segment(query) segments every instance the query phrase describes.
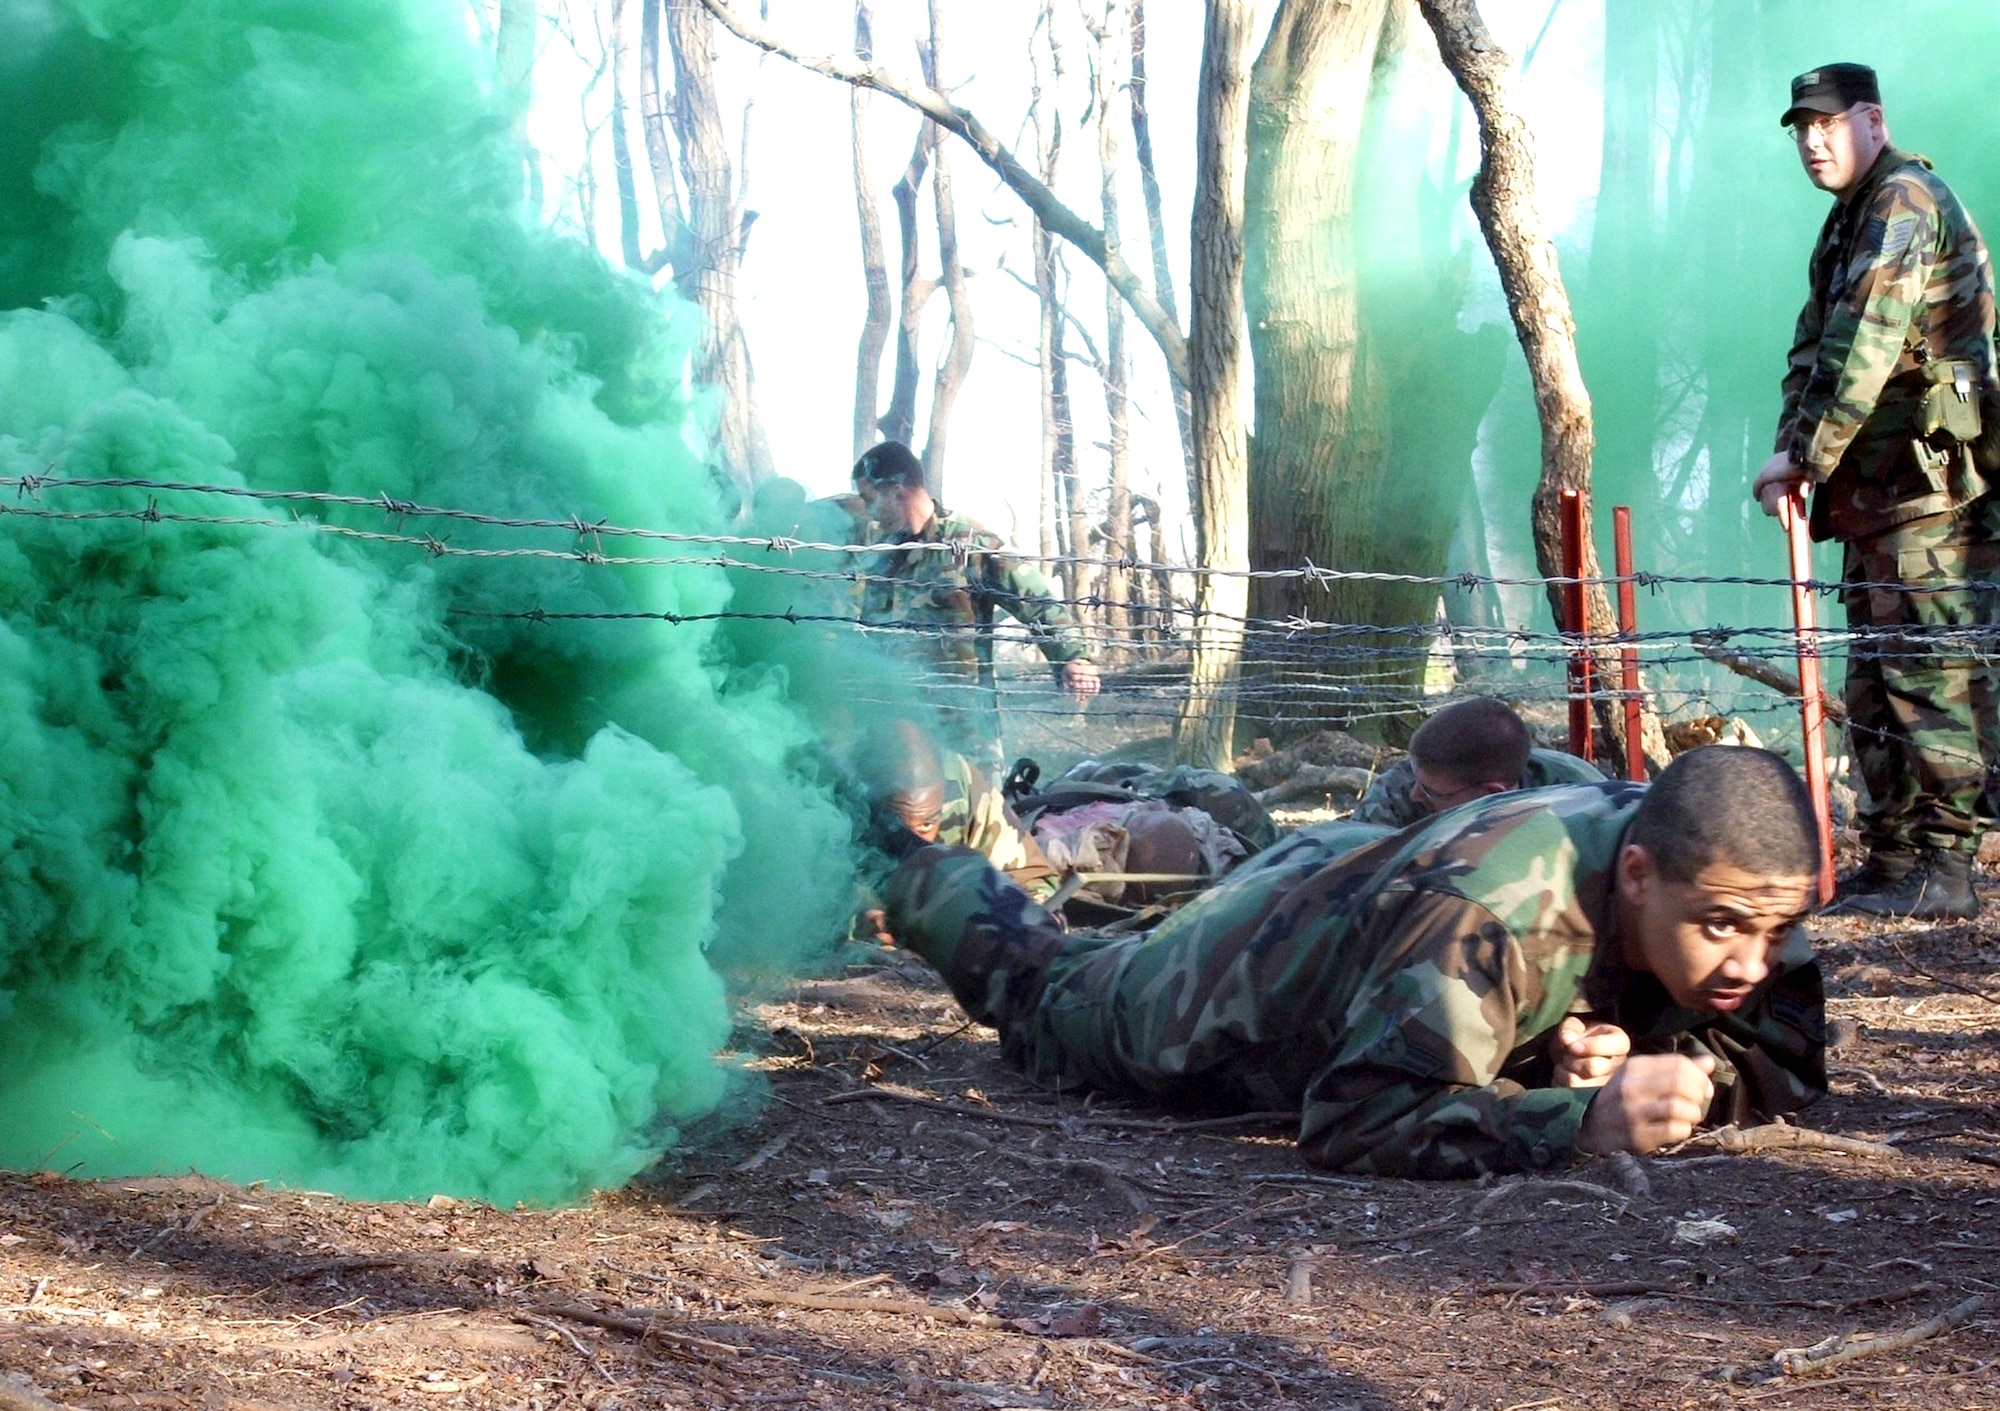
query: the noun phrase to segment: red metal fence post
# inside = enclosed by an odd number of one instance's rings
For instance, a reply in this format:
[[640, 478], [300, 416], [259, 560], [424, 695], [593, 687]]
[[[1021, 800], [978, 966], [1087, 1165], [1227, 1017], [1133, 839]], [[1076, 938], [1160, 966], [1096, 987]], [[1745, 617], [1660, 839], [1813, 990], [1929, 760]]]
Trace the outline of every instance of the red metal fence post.
[[1614, 509], [1614, 523], [1619, 629], [1627, 643], [1620, 648], [1621, 683], [1624, 711], [1627, 779], [1644, 782], [1648, 776], [1642, 745], [1643, 722], [1637, 647], [1634, 640], [1637, 631], [1630, 507], [1617, 505]]
[[1588, 624], [1582, 566], [1587, 532], [1582, 494], [1575, 490], [1563, 490], [1560, 495], [1560, 518], [1564, 576], [1573, 580], [1565, 589], [1566, 622], [1558, 625], [1576, 639], [1569, 656], [1569, 752], [1588, 761], [1593, 758], [1591, 699], [1594, 689], [1592, 661], [1587, 648]]
[[1788, 538], [1791, 587], [1797, 634], [1797, 660], [1799, 671], [1805, 775], [1819, 829], [1822, 853], [1819, 896], [1822, 906], [1832, 900], [1836, 884], [1824, 738], [1824, 716], [1820, 664], [1813, 596], [1807, 585], [1812, 575], [1811, 550], [1804, 493], [1796, 492], [1781, 501], [1779, 518]]

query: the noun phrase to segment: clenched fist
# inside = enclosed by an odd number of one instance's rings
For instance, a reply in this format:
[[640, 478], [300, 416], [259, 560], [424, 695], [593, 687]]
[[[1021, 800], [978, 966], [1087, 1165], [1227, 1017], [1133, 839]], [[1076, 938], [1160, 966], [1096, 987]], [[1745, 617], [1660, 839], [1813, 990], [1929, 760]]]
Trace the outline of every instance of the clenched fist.
[[1599, 1155], [1621, 1150], [1643, 1155], [1688, 1138], [1705, 1116], [1714, 1096], [1713, 1073], [1716, 1061], [1708, 1055], [1695, 1060], [1678, 1054], [1632, 1056], [1626, 1059], [1590, 1103], [1578, 1135], [1578, 1150]]

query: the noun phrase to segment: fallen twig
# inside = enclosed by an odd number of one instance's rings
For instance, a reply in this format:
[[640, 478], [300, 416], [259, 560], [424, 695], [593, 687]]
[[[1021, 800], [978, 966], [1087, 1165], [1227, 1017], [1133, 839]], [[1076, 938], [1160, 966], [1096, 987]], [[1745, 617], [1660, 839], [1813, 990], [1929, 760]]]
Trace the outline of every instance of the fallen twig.
[[1631, 1202], [1631, 1197], [1620, 1191], [1591, 1182], [1569, 1179], [1535, 1179], [1531, 1178], [1505, 1183], [1491, 1190], [1474, 1205], [1466, 1220], [1475, 1223], [1485, 1210], [1507, 1196], [1524, 1192], [1569, 1192], [1616, 1204], [1621, 1214]]
[[66, 1411], [63, 1405], [46, 1397], [28, 1383], [0, 1374], [0, 1411]]
[[1980, 999], [1990, 1004], [2000, 1005], [2000, 997], [1939, 975], [1925, 969], [1912, 958], [1903, 944], [1891, 938], [1891, 946], [1904, 963], [1916, 976], [1948, 989]]
[[1937, 1292], [1937, 1285], [1930, 1282], [1921, 1282], [1898, 1290], [1852, 1299], [1840, 1305], [1837, 1311], [1843, 1315], [1870, 1306], [1886, 1306]]
[[732, 1289], [718, 1292], [719, 1299], [823, 1311], [884, 1313], [913, 1317], [925, 1317], [981, 1328], [1002, 1328], [1010, 1326], [1010, 1320], [993, 1315], [947, 1305], [938, 1305], [920, 1300], [895, 1300], [773, 1291], [765, 1292]]
[[[629, 1310], [624, 1314], [605, 1313], [597, 1310], [567, 1305], [536, 1305], [522, 1313], [514, 1315], [516, 1321], [531, 1322], [534, 1316], [563, 1319], [630, 1334], [643, 1339], [656, 1339], [701, 1352], [736, 1359], [749, 1350], [740, 1345], [721, 1342], [677, 1332], [661, 1324], [659, 1314], [652, 1310]], [[646, 1317], [635, 1317], [634, 1313], [645, 1313]]]
[[1773, 1355], [1773, 1362], [1788, 1376], [1802, 1376], [1823, 1371], [1850, 1361], [1905, 1349], [1944, 1334], [1965, 1321], [1984, 1306], [1984, 1296], [1974, 1295], [1937, 1316], [1900, 1333], [1890, 1335], [1844, 1334], [1807, 1348], [1783, 1349]]
[[747, 1173], [755, 1171], [783, 1152], [792, 1140], [792, 1134], [788, 1132], [780, 1135], [763, 1146], [749, 1157], [731, 1168], [735, 1173]]
[[1243, 1220], [1252, 1220], [1295, 1208], [1304, 1197], [1295, 1196], [1243, 1212], [1172, 1242], [1147, 1246], [1136, 1253], [1127, 1268], [1159, 1255], [1176, 1252], [1191, 1242], [1211, 1236]]
[[1554, 1295], [1602, 1299], [1611, 1298], [1650, 1297], [1683, 1298], [1691, 1296], [1684, 1290], [1640, 1282], [1620, 1282], [1571, 1284], [1537, 1281], [1533, 1282], [1507, 1282], [1482, 1285], [1471, 1291], [1478, 1296], [1504, 1295], [1511, 1298]]
[[619, 1385], [618, 1381], [602, 1364], [595, 1354], [587, 1348], [566, 1328], [554, 1320], [530, 1314], [515, 1314], [514, 1321], [527, 1325], [543, 1327], [555, 1333], [569, 1344], [604, 1381], [612, 1385]]
[[328, 1275], [336, 1275], [380, 1269], [409, 1268], [413, 1261], [406, 1257], [372, 1255], [366, 1256], [344, 1257], [320, 1261], [297, 1270], [272, 1276], [279, 1282], [297, 1282]]
[[1079, 1123], [1105, 1128], [1170, 1132], [1206, 1130], [1249, 1125], [1273, 1125], [1298, 1121], [1297, 1111], [1263, 1111], [1195, 1119], [1153, 1119], [1112, 1117], [1078, 1112], [1055, 1118], [1008, 1112], [993, 1107], [955, 1101], [908, 1089], [880, 1084], [830, 1095], [819, 1102], [824, 1107], [885, 1098], [929, 1107], [940, 1111], [1010, 1123], [1057, 1129]]
[[1836, 1068], [1831, 1067], [1827, 1070], [1829, 1077], [1843, 1077], [1857, 1080], [1871, 1092], [1887, 1095], [1899, 1095], [1892, 1089], [1873, 1073], [1865, 1069], [1856, 1067]]
[[1151, 1203], [1141, 1191], [1140, 1186], [1168, 1196], [1186, 1196], [1186, 1191], [1151, 1184], [1138, 1177], [1097, 1160], [1066, 1155], [1044, 1156], [1018, 1151], [1004, 1145], [989, 1141], [973, 1132], [950, 1132], [949, 1138], [987, 1154], [1000, 1156], [1032, 1168], [1080, 1171], [1095, 1177], [1114, 1193], [1123, 1199], [1139, 1214], [1151, 1210]]
[[[1738, 674], [1767, 686], [1793, 699], [1802, 697], [1802, 688], [1797, 677], [1769, 664], [1759, 657], [1726, 646], [1721, 634], [1697, 632], [1691, 635], [1691, 645], [1704, 656]], [[1837, 724], [1845, 722], [1845, 707], [1841, 701], [1820, 691], [1821, 708], [1827, 721]]]
[[1008, 1123], [1054, 1129], [1062, 1127], [1062, 1119], [1048, 1118], [1005, 1112], [994, 1108], [959, 1102], [881, 1085], [834, 1094], [820, 1100], [820, 1106], [826, 1107], [871, 1100], [890, 1099], [924, 1106], [938, 1111]]
[[1891, 1145], [1781, 1124], [1746, 1129], [1731, 1125], [1718, 1128], [1710, 1135], [1725, 1152], [1744, 1154], [1783, 1149], [1823, 1150], [1858, 1156], [1887, 1159], [1900, 1157], [1904, 1154]]
[[1619, 1151], [1609, 1154], [1606, 1164], [1611, 1174], [1624, 1194], [1634, 1201], [1648, 1201], [1653, 1197], [1649, 1178], [1638, 1160], [1629, 1152]]
[[1273, 1176], [1259, 1176], [1252, 1179], [1250, 1185], [1262, 1186], [1300, 1187], [1304, 1188], [1321, 1187], [1366, 1192], [1374, 1189], [1374, 1183], [1366, 1179], [1300, 1174], [1286, 1174]]
[[1475, 1228], [1492, 1229], [1539, 1222], [1546, 1217], [1539, 1215], [1525, 1215], [1496, 1220], [1478, 1222], [1476, 1226], [1463, 1216], [1453, 1216], [1401, 1231], [1382, 1233], [1364, 1234], [1341, 1242], [1348, 1247], [1382, 1244], [1414, 1239], [1422, 1236], [1449, 1231], [1455, 1231], [1464, 1234]]

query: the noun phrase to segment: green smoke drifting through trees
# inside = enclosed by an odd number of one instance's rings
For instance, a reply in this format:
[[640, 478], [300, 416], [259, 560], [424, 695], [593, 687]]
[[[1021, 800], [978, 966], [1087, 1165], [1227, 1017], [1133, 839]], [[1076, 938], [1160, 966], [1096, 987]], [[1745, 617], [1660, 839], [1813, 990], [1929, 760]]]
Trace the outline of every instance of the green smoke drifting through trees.
[[[1600, 99], [1607, 140], [1585, 156], [1599, 171], [1598, 196], [1559, 237], [1596, 424], [1595, 493], [1600, 553], [1610, 565], [1610, 505], [1633, 507], [1639, 569], [1667, 574], [1780, 578], [1787, 572], [1783, 535], [1748, 498], [1747, 485], [1772, 448], [1785, 356], [1807, 287], [1806, 258], [1831, 200], [1805, 180], [1791, 136], [1778, 127], [1793, 75], [1828, 61], [1861, 61], [1877, 67], [1896, 144], [1930, 156], [1992, 238], [2000, 224], [2000, 164], [1990, 137], [1991, 90], [2000, 46], [2000, 8], [1981, 4], [1942, 11], [1907, 0], [1699, 0], [1680, 6], [1649, 0], [1603, 0]], [[1500, 398], [1470, 389], [1484, 411], [1478, 532], [1495, 551], [1493, 560], [1462, 552], [1452, 566], [1523, 572], [1532, 566], [1526, 506], [1539, 470], [1539, 434], [1525, 369], [1510, 341]], [[1641, 596], [1642, 630], [1790, 624], [1790, 605], [1783, 590], [1716, 584]], [[1796, 731], [1796, 709], [1721, 672], [1681, 666], [1682, 685], [1752, 712], [1757, 727]], [[1510, 623], [1528, 612], [1549, 625], [1540, 593], [1510, 596]], [[1539, 162], [1549, 170], [1564, 151], [1562, 132], [1538, 132]], [[1524, 87], [1558, 79], [1545, 57], [1529, 67]], [[1838, 550], [1822, 547], [1815, 576], [1838, 577]], [[1824, 603], [1821, 620], [1841, 621], [1838, 610]], [[1456, 378], [1430, 383], [1450, 397]], [[1497, 300], [1481, 317], [1501, 318]]]
[[[499, 1200], [559, 1200], [630, 1176], [673, 1138], [669, 1124], [723, 1100], [728, 974], [795, 966], [801, 938], [832, 936], [848, 899], [845, 817], [792, 762], [811, 738], [776, 671], [694, 625], [550, 624], [479, 615], [535, 609], [704, 613], [726, 606], [729, 584], [703, 568], [614, 569], [573, 560], [439, 558], [314, 531], [65, 516], [107, 510], [271, 517], [271, 507], [213, 494], [49, 489], [12, 499], [0, 535], [0, 1163], [107, 1175], [194, 1168], [386, 1197], [447, 1191]], [[722, 523], [675, 390], [693, 321], [520, 220], [518, 158], [481, 94], [482, 69], [450, 0], [13, 0], [0, 20], [0, 442], [0, 476], [101, 476], [303, 490], [699, 532]], [[307, 506], [324, 524], [437, 533], [457, 547], [568, 543]]]

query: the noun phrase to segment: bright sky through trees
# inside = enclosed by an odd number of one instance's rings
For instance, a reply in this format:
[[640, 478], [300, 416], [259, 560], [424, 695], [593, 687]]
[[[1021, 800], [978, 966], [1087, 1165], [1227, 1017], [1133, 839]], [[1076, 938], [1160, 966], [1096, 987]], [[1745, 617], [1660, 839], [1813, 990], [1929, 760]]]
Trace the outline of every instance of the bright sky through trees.
[[[747, 247], [740, 292], [761, 409], [780, 471], [822, 494], [846, 487], [855, 346], [865, 308], [850, 159], [847, 86], [755, 52], [718, 29], [717, 54], [723, 106], [734, 122], [750, 99], [747, 205], [759, 215]], [[1028, 218], [1022, 205], [956, 139], [946, 139], [981, 345], [954, 413], [948, 501], [1026, 544], [1035, 538], [1038, 399], [1034, 366], [1035, 308], [1029, 277]], [[1486, 0], [1489, 27], [1518, 56], [1541, 38], [1524, 93], [1542, 146], [1542, 192], [1552, 222], [1568, 231], [1587, 213], [1597, 167], [1601, 6], [1589, 0]], [[603, 18], [584, 0], [569, 0], [544, 18], [555, 22], [538, 63], [533, 139], [547, 157], [550, 218], [576, 226], [581, 221], [576, 179], [586, 118], [597, 125], [596, 239], [616, 260], [616, 209], [603, 116], [609, 104], [609, 81], [582, 92]], [[945, 7], [945, 80], [958, 99], [1020, 153], [1033, 147], [1023, 128], [1031, 82], [1027, 43], [1037, 7], [1026, 0]], [[1149, 102], [1183, 318], [1193, 144], [1193, 97], [1202, 34], [1199, 6], [1156, 1], [1148, 9]], [[1134, 489], [1159, 497], [1177, 525], [1183, 524], [1184, 480], [1164, 368], [1156, 349], [1135, 324], [1129, 337], [1134, 371]], [[1061, 0], [1069, 81], [1064, 111], [1068, 139], [1058, 191], [1074, 209], [1098, 222], [1097, 157], [1086, 117], [1086, 43], [1072, 0]], [[852, 7], [823, 0], [771, 0], [768, 25], [813, 53], [852, 51]], [[888, 190], [908, 157], [918, 119], [893, 99], [870, 95], [873, 178], [894, 241]], [[875, 0], [877, 61], [915, 77], [915, 41], [926, 23], [918, 0]], [[1073, 383], [1087, 479], [1102, 482], [1102, 402], [1088, 369], [1076, 368]], [[1072, 314], [1102, 342], [1102, 280], [1085, 259], [1071, 252]], [[1150, 267], [1136, 174], [1124, 194], [1124, 234], [1135, 267]], [[1504, 322], [1497, 284], [1486, 270], [1468, 316]], [[925, 359], [934, 360], [945, 335], [946, 307], [940, 294], [927, 310]], [[1439, 105], [1462, 102], [1440, 66], [1424, 79]], [[1461, 177], [1468, 176], [1477, 150], [1466, 146]]]

